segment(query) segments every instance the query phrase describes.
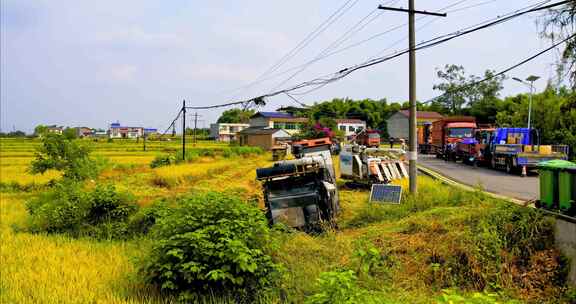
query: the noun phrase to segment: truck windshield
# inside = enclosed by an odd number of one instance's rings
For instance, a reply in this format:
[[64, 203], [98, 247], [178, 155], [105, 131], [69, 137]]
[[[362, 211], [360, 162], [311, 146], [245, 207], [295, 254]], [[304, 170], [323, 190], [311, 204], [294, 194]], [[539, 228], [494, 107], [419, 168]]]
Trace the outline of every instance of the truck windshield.
[[378, 133], [369, 133], [368, 136], [370, 139], [379, 139], [380, 137]]
[[473, 129], [471, 128], [451, 128], [453, 129], [449, 129], [448, 136], [454, 138], [467, 138], [472, 137], [473, 131]]

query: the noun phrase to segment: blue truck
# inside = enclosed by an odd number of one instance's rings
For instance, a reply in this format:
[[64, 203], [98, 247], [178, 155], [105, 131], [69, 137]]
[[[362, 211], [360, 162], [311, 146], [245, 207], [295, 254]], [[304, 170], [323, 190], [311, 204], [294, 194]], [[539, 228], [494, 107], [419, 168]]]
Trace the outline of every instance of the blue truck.
[[566, 145], [541, 145], [538, 131], [534, 129], [522, 128], [497, 128], [491, 136], [488, 146], [483, 151], [485, 160], [489, 161], [490, 165], [493, 169], [499, 169], [503, 168], [507, 173], [514, 173], [521, 172], [522, 176], [525, 176], [529, 170], [536, 168], [537, 164], [543, 161], [558, 159], [567, 160], [569, 147]]

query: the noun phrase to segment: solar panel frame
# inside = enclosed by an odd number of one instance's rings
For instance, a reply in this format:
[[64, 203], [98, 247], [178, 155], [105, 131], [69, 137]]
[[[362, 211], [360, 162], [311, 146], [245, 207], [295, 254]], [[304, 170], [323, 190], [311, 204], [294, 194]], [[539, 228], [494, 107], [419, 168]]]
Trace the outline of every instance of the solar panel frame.
[[370, 203], [374, 202], [381, 203], [400, 204], [401, 200], [402, 192], [402, 187], [398, 185], [377, 184], [373, 184], [371, 188], [370, 199]]

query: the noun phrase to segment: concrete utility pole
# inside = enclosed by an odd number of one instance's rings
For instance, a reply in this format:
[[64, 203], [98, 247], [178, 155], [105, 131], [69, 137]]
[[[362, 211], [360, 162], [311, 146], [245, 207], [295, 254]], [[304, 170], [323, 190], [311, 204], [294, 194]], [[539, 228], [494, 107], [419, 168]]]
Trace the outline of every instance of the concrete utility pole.
[[186, 147], [185, 149], [186, 141], [186, 133], [185, 135], [186, 129], [186, 105], [185, 100], [183, 100], [182, 115], [183, 115], [182, 122], [182, 128], [183, 132], [182, 137], [182, 160], [185, 160], [186, 158], [185, 153]]
[[194, 126], [193, 137], [193, 141], [194, 145], [196, 145], [197, 139], [197, 128], [198, 118], [200, 115], [199, 116], [197, 112], [195, 112], [194, 117]]
[[415, 194], [417, 193], [417, 151], [418, 147], [417, 138], [417, 115], [416, 92], [416, 72], [415, 35], [415, 15], [419, 14], [446, 17], [446, 14], [437, 13], [415, 10], [415, 0], [409, 0], [409, 6], [408, 10], [400, 8], [387, 7], [380, 5], [379, 9], [394, 11], [404, 12], [408, 13], [409, 19], [409, 101], [410, 105], [409, 112], [409, 151], [407, 155], [409, 162], [409, 183], [410, 193]]

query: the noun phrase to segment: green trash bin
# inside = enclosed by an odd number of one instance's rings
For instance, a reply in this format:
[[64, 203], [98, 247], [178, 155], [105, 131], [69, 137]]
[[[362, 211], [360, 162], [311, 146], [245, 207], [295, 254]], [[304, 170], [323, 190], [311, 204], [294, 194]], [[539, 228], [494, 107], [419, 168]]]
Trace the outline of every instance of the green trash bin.
[[572, 167], [564, 168], [559, 171], [559, 207], [561, 211], [566, 212], [570, 211], [572, 212], [576, 211], [576, 163]]
[[[565, 193], [567, 191], [571, 192], [573, 187], [572, 180], [574, 176], [568, 173], [567, 169], [576, 168], [576, 164], [563, 160], [552, 160], [550, 161], [542, 162], [538, 164], [540, 179], [540, 202], [543, 207], [549, 209], [557, 209], [562, 206], [570, 205], [570, 201], [562, 201], [560, 196], [562, 192], [562, 200], [567, 197]], [[560, 184], [560, 175], [562, 175], [562, 188]]]

